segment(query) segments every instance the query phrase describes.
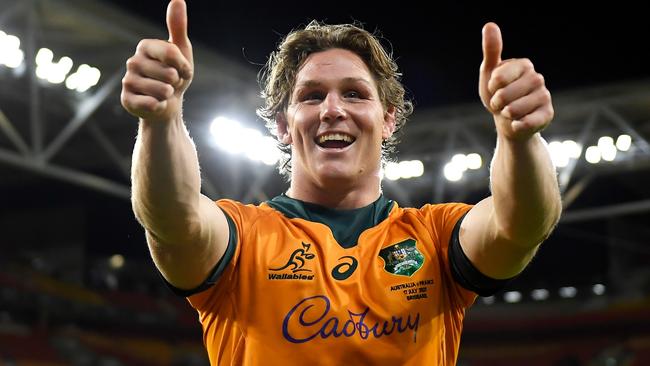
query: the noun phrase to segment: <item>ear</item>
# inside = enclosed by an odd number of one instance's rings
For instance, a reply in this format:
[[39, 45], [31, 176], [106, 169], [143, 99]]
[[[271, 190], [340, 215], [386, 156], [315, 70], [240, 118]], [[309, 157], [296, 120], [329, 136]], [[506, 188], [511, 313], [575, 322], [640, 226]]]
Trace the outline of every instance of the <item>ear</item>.
[[292, 143], [292, 139], [289, 130], [289, 128], [285, 113], [283, 112], [278, 112], [275, 117], [277, 126], [277, 136], [279, 141], [284, 144], [288, 145]]
[[395, 131], [396, 125], [396, 108], [391, 105], [387, 109], [384, 113], [384, 118], [382, 132], [382, 139], [385, 140], [391, 137]]

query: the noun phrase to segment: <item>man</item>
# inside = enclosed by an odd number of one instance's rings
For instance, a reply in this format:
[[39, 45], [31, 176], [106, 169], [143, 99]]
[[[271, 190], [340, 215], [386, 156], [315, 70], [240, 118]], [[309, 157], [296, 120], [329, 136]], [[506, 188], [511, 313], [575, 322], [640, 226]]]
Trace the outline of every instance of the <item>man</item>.
[[375, 38], [366, 31], [350, 25], [331, 26], [314, 23], [287, 36], [269, 61], [263, 82], [266, 105], [260, 111], [290, 155], [282, 166], [291, 179], [287, 193], [255, 207], [224, 199], [216, 203], [201, 194], [198, 158], [181, 116], [183, 94], [193, 77], [192, 47], [187, 35], [186, 6], [184, 0], [171, 0], [167, 15], [170, 41], [144, 40], [139, 44], [135, 55], [128, 61], [121, 102], [128, 111], [141, 119], [133, 159], [133, 210], [144, 228], [154, 262], [171, 287], [188, 298], [199, 314], [210, 362], [215, 365], [361, 364], [366, 365], [452, 365], [456, 362], [464, 312], [478, 294], [489, 295], [522, 270], [558, 221], [561, 207], [555, 171], [540, 132], [554, 116], [550, 95], [541, 76], [527, 59], [501, 60], [502, 43], [499, 28], [491, 22], [483, 28], [483, 62], [480, 69], [479, 92], [484, 105], [493, 116], [497, 132], [497, 147], [491, 170], [492, 195], [473, 206], [461, 204], [426, 205], [421, 208], [403, 208], [381, 195], [380, 178], [381, 159], [411, 111], [394, 63]]

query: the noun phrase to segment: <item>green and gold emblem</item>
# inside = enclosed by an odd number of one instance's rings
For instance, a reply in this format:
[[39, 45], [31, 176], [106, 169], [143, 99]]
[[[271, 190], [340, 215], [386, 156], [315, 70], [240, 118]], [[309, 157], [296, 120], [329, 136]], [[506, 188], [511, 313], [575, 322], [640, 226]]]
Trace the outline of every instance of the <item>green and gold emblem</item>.
[[384, 268], [387, 272], [397, 275], [410, 277], [418, 270], [421, 268], [424, 262], [424, 257], [417, 248], [415, 239], [408, 239], [398, 243], [384, 248], [380, 250], [379, 255], [384, 261]]

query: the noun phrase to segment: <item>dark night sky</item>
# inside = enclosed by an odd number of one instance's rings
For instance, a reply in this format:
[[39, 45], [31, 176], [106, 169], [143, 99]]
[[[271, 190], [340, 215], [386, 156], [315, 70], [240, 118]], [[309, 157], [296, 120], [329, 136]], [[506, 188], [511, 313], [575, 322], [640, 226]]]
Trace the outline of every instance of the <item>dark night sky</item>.
[[[283, 34], [313, 19], [334, 23], [361, 21], [368, 30], [378, 29], [390, 43], [404, 75], [404, 83], [420, 107], [478, 101], [476, 90], [478, 67], [481, 61], [481, 27], [488, 21], [494, 21], [501, 26], [504, 40], [504, 58], [529, 57], [544, 76], [551, 92], [618, 81], [650, 77], [650, 60], [645, 51], [650, 30], [650, 23], [638, 6], [631, 6], [625, 2], [608, 2], [610, 7], [592, 2], [582, 7], [572, 2], [570, 10], [560, 3], [518, 3], [490, 2], [471, 4], [464, 2], [438, 2], [425, 6], [424, 2], [402, 1], [390, 6], [364, 2], [290, 2], [225, 2], [188, 0], [190, 38], [258, 71]], [[158, 0], [101, 0], [117, 5], [164, 27], [166, 2]]]

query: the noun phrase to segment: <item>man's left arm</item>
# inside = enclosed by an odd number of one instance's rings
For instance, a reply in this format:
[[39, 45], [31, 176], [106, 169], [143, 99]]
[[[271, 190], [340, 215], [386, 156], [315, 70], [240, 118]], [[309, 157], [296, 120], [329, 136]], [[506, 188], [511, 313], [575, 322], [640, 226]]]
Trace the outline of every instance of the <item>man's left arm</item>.
[[497, 131], [497, 145], [490, 172], [492, 196], [481, 201], [467, 214], [460, 228], [460, 244], [467, 257], [480, 272], [491, 278], [502, 279], [513, 277], [522, 271], [533, 257], [538, 247], [548, 236], [558, 222], [562, 207], [555, 169], [550, 157], [546, 143], [538, 133], [550, 123], [554, 113], [549, 92], [546, 88], [543, 77], [535, 71], [531, 62], [526, 59], [501, 60], [502, 40], [499, 28], [492, 22], [483, 28], [483, 49], [484, 59], [480, 69], [479, 92], [483, 104], [493, 115]]

